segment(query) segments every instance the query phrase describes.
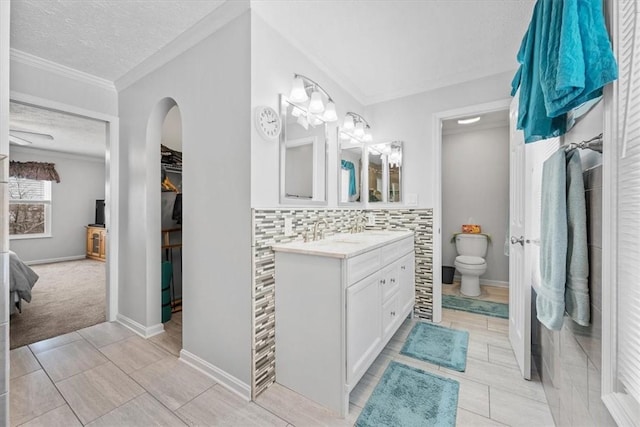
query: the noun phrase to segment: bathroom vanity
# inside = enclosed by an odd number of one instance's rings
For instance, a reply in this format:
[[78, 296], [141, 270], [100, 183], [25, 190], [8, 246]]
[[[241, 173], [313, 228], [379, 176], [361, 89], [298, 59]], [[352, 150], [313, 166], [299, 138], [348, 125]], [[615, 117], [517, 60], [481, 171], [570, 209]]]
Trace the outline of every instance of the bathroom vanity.
[[339, 234], [323, 240], [274, 245], [276, 289], [275, 293], [276, 343], [276, 381], [285, 386], [317, 402], [343, 416], [348, 413], [350, 393], [396, 331], [412, 311], [415, 299], [414, 272], [414, 234], [409, 231], [366, 231], [361, 233]]

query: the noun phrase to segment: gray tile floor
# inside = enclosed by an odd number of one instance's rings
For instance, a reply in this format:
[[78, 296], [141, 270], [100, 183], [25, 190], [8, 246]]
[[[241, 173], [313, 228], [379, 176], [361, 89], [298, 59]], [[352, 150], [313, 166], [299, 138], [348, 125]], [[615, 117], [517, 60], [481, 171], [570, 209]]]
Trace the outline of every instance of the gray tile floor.
[[282, 386], [274, 384], [253, 402], [246, 402], [209, 378], [178, 360], [178, 352], [181, 347], [181, 315], [175, 315], [164, 334], [147, 340], [138, 337], [127, 329], [115, 323], [103, 323], [60, 337], [16, 349], [11, 352], [11, 426], [148, 426], [152, 425], [289, 426], [352, 426], [389, 362], [393, 360], [460, 381], [460, 390], [457, 420], [460, 426], [491, 426], [512, 425], [553, 426], [553, 421], [539, 380], [526, 381], [521, 378], [507, 338], [507, 320], [444, 309], [442, 325], [470, 331], [467, 370], [463, 374], [398, 354], [402, 345], [416, 320], [406, 320], [351, 394], [350, 415], [345, 419], [340, 419], [318, 405]]

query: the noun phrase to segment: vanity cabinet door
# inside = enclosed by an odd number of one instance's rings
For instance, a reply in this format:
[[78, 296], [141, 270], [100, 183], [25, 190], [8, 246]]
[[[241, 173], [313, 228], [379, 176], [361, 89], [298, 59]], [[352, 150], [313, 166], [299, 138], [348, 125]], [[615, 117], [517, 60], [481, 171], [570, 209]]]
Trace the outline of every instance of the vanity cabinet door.
[[400, 311], [399, 299], [400, 295], [397, 293], [392, 296], [383, 304], [382, 309], [382, 327], [383, 329], [382, 334], [385, 342], [395, 333], [397, 324], [400, 319], [401, 312]]
[[346, 292], [347, 333], [346, 337], [347, 345], [347, 384], [354, 385], [362, 376], [377, 354], [381, 339], [381, 299], [380, 274], [374, 274], [349, 287]]
[[399, 289], [400, 305], [399, 307], [403, 313], [410, 309], [412, 310], [415, 303], [415, 258], [413, 252], [404, 256], [398, 261], [399, 267], [399, 273], [400, 291]]

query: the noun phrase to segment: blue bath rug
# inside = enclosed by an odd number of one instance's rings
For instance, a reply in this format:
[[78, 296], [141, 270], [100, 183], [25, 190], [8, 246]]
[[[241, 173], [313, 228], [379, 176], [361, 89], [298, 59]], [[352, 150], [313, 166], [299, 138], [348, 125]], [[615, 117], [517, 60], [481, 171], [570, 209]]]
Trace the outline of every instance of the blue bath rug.
[[356, 427], [371, 427], [392, 426], [396, 427], [435, 426], [442, 427], [455, 426], [458, 400], [459, 385], [457, 381], [441, 377], [397, 362], [391, 361], [369, 399], [355, 424]]
[[508, 319], [509, 317], [509, 313], [508, 304], [480, 300], [453, 295], [442, 295], [442, 307], [452, 309], [501, 318]]
[[469, 336], [468, 332], [443, 327], [428, 323], [421, 322], [416, 324], [410, 333], [401, 351], [401, 354], [449, 368], [458, 371], [463, 372], [466, 367], [466, 360]]

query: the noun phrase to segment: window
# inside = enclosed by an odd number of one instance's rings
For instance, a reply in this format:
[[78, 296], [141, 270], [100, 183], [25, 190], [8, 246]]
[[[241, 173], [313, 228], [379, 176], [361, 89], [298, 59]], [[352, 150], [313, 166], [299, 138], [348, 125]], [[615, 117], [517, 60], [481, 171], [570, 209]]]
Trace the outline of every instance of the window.
[[51, 181], [25, 179], [23, 178], [10, 177], [8, 186], [9, 190], [9, 233], [11, 238], [23, 238], [46, 237], [50, 236], [51, 228]]

